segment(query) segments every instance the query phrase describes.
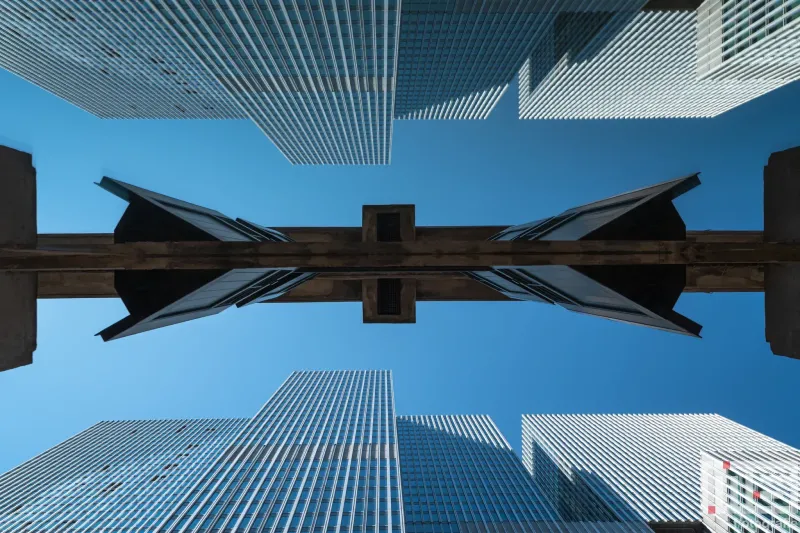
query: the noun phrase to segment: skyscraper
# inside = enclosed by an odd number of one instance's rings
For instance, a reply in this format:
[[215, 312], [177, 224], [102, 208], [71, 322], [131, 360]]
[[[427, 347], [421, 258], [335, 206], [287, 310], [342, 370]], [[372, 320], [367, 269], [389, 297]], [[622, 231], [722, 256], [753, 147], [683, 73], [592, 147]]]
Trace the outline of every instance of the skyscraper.
[[[663, 415], [609, 418], [593, 425], [584, 422], [598, 417], [571, 417], [561, 425], [557, 417], [524, 417], [523, 425], [524, 466], [489, 416], [395, 416], [392, 376], [388, 371], [295, 371], [250, 420], [236, 419], [105, 422], [94, 426], [0, 476], [0, 530], [4, 533], [605, 533], [652, 533], [665, 523], [675, 530], [700, 524], [700, 451], [704, 447], [750, 447], [757, 455], [720, 451], [735, 468], [726, 474], [706, 473], [704, 503], [720, 492], [721, 477], [735, 472], [737, 484], [761, 493], [779, 517], [787, 507], [782, 482], [796, 482], [796, 452], [780, 443], [714, 415]], [[752, 460], [785, 461], [780, 471], [771, 464], [768, 477]], [[725, 467], [712, 456], [708, 468]], [[731, 514], [742, 507], [727, 501]], [[697, 445], [689, 441], [703, 431]]]
[[246, 419], [166, 420], [102, 422], [95, 425], [0, 476], [0, 531], [6, 532], [151, 531], [165, 516], [227, 447], [233, 438], [245, 425]]
[[800, 453], [796, 450], [776, 451], [754, 451], [734, 452], [720, 451], [704, 453], [702, 460], [702, 501], [703, 523], [712, 533], [746, 532], [800, 533], [800, 464]]
[[55, 6], [33, 0], [13, 0], [0, 6], [0, 66], [101, 117], [150, 118], [251, 118], [293, 164], [385, 164], [389, 162], [394, 101], [396, 54], [398, 35], [399, 0], [333, 3], [266, 1], [230, 3], [207, 0], [147, 0], [137, 2], [70, 0]]
[[720, 0], [705, 0], [698, 9], [697, 48], [698, 76], [704, 79], [723, 80], [749, 79], [792, 80], [800, 78], [800, 5], [789, 0], [779, 0], [763, 4], [748, 2], [731, 2]]
[[203, 532], [235, 530], [327, 533], [371, 530], [380, 533], [403, 533], [403, 528], [394, 404], [391, 374], [385, 371], [346, 372], [294, 372], [243, 429], [192, 490], [186, 494], [156, 531], [163, 532]]
[[535, 530], [536, 523], [555, 523], [559, 517], [535, 486], [518, 458], [491, 419], [486, 416], [408, 416], [398, 418], [397, 423], [405, 516], [407, 533], [460, 533], [490, 531], [526, 532]]
[[378, 0], [367, 2], [266, 1], [227, 3], [205, 0], [147, 0], [151, 6], [258, 126], [293, 164], [388, 164], [390, 155], [400, 9], [400, 0]]
[[703, 517], [701, 505], [701, 457], [703, 452], [719, 450], [752, 450], [767, 454], [793, 451], [788, 446], [718, 415], [688, 414], [684, 415], [523, 415], [523, 462], [537, 483], [556, 505], [566, 520], [592, 520], [609, 513], [623, 520], [645, 520], [654, 528], [698, 527]]
[[520, 71], [519, 118], [532, 119], [583, 119], [713, 117], [798, 78], [800, 27], [796, 21], [800, 8], [788, 1], [763, 4], [748, 2], [724, 2], [708, 0], [701, 5], [699, 1], [633, 0], [620, 9], [572, 18], [571, 23], [559, 24], [557, 17], [551, 21], [549, 32], [535, 43], [533, 52]]
[[0, 6], [0, 66], [101, 118], [247, 118], [245, 114], [206, 67], [179, 38], [147, 2], [131, 2], [70, 0], [57, 3], [32, 0], [8, 0]]
[[482, 119], [487, 117], [502, 96], [528, 54], [540, 26], [539, 22], [552, 5], [551, 1], [509, 0], [468, 1], [458, 0], [403, 0], [398, 59], [395, 119]]
[[0, 477], [0, 532], [123, 533], [138, 531], [165, 533], [258, 532], [281, 533], [406, 533], [488, 533], [625, 532], [612, 523], [564, 525], [489, 417], [483, 416], [449, 416], [395, 417], [392, 378], [388, 371], [294, 372], [252, 419], [118, 422], [98, 424]]
[[520, 81], [519, 118], [621, 118], [710, 117], [800, 78], [800, 8], [795, 0], [779, 0], [767, 3], [684, 0], [340, 0], [253, 0], [229, 2], [210, 0], [143, 0], [139, 2], [8, 0], [0, 7], [0, 66], [102, 118], [250, 118], [293, 164], [389, 164], [394, 119], [483, 119], [489, 115], [518, 71]]

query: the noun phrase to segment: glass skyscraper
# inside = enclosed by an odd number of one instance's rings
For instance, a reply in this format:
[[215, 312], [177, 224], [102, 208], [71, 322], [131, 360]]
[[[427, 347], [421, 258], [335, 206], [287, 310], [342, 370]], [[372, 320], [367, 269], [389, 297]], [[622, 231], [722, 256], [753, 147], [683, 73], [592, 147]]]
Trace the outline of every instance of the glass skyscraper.
[[245, 425], [246, 419], [170, 420], [107, 422], [99, 423], [0, 476], [0, 532], [150, 532], [159, 524], [230, 444], [232, 439]]
[[388, 371], [334, 372], [295, 372], [290, 377], [251, 420], [156, 530], [160, 532], [212, 532], [231, 531], [301, 533], [339, 533], [348, 532], [403, 533], [403, 527], [394, 403], [391, 375]]
[[407, 533], [527, 532], [535, 530], [537, 523], [554, 525], [559, 517], [533, 483], [522, 464], [492, 420], [486, 416], [405, 416], [397, 418], [397, 425]]
[[101, 118], [247, 118], [245, 114], [212, 74], [147, 2], [118, 2], [114, 0], [70, 0], [56, 3], [33, 0], [10, 0], [0, 3], [0, 66]]
[[149, 4], [249, 116], [291, 162], [305, 164], [388, 164], [390, 156], [400, 0], [388, 0], [319, 2], [312, 0], [286, 1], [263, 0], [231, 3], [214, 0], [148, 0]]
[[718, 415], [710, 414], [659, 414], [655, 415], [523, 415], [523, 461], [536, 482], [558, 507], [567, 520], [598, 520], [606, 513], [626, 521], [644, 520], [656, 528], [659, 524], [698, 523], [703, 519], [701, 501], [701, 457], [703, 453], [719, 450], [757, 451], [761, 453], [791, 452], [791, 447]]
[[395, 119], [482, 119], [487, 117], [502, 96], [528, 54], [540, 28], [539, 22], [551, 2], [534, 2], [530, 0], [492, 0], [480, 1], [448, 0], [403, 0], [398, 61]]
[[[15, 533], [651, 533], [661, 523], [669, 523], [669, 533], [681, 533], [675, 522], [714, 522], [700, 510], [700, 449], [758, 450], [756, 455], [727, 451], [704, 456], [703, 503], [721, 513], [748, 513], [753, 505], [769, 506], [777, 518], [792, 523], [791, 488], [797, 479], [797, 451], [715, 415], [657, 415], [613, 417], [580, 417], [526, 416], [523, 421], [523, 464], [488, 415], [395, 416], [392, 376], [389, 371], [305, 371], [293, 373], [252, 419], [168, 420], [99, 423], [0, 476], [0, 532]], [[758, 492], [753, 499], [719, 500], [728, 488]], [[729, 533], [759, 533], [746, 527]]]
[[250, 118], [293, 164], [389, 164], [394, 119], [483, 119], [489, 115], [518, 71], [520, 119], [547, 119], [711, 117], [800, 78], [800, 4], [795, 0], [757, 2], [746, 0], [628, 0], [236, 0], [117, 0], [6, 0], [0, 6], [0, 66], [102, 118], [172, 118], [227, 119]]
[[390, 155], [400, 0], [373, 0], [369, 2], [338, 0], [334, 2], [257, 0], [236, 2], [213, 0], [146, 0], [122, 3], [112, 0], [72, 0], [56, 3], [34, 0], [12, 0], [0, 6], [0, 66], [103, 118], [251, 118], [293, 164], [388, 164]]

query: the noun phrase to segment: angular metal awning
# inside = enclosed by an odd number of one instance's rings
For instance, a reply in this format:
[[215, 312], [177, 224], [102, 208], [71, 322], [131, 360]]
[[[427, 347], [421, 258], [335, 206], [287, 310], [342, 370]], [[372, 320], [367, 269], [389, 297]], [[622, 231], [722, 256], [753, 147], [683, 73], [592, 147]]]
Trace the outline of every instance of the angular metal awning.
[[[698, 337], [702, 327], [672, 309], [686, 285], [686, 269], [676, 265], [553, 266], [495, 267], [488, 271], [469, 273], [472, 277], [511, 298], [556, 304], [572, 311]], [[492, 240], [564, 241], [573, 240], [643, 240], [682, 241], [686, 239], [686, 227], [671, 200], [699, 185], [698, 173], [689, 176], [644, 188], [567, 210], [558, 215], [526, 224], [510, 227], [494, 236]]]
[[[298, 272], [294, 269], [255, 268], [224, 270], [198, 270], [187, 272], [163, 270], [128, 271], [122, 270], [114, 272], [114, 287], [131, 315], [104, 329], [98, 335], [107, 341], [219, 313], [233, 305], [241, 306], [278, 297], [311, 278], [314, 274]], [[289, 238], [279, 232], [245, 221], [232, 219], [219, 212], [163, 195], [106, 177], [98, 185], [130, 203], [114, 232], [114, 243], [188, 241], [291, 242]]]

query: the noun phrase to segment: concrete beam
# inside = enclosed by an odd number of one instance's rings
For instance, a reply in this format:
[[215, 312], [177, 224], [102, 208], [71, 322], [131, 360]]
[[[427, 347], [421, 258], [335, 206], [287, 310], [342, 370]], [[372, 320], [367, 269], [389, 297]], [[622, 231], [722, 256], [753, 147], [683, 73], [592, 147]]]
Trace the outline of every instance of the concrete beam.
[[617, 240], [537, 241], [381, 242], [341, 243], [234, 242], [139, 242], [49, 247], [0, 247], [0, 270], [14, 272], [126, 270], [227, 270], [237, 268], [297, 268], [315, 272], [344, 271], [358, 273], [392, 270], [410, 272], [480, 270], [493, 267], [563, 265], [569, 266], [767, 264], [800, 262], [800, 242], [757, 242], [753, 243]]
[[[379, 279], [362, 279], [362, 318], [364, 323], [416, 323], [416, 281], [407, 277], [387, 277]], [[415, 205], [365, 205], [362, 209], [362, 242], [414, 242], [416, 238]]]
[[[714, 265], [710, 266], [687, 267], [687, 284], [683, 292], [697, 293], [732, 292], [764, 292], [764, 268], [757, 266], [730, 267]], [[417, 301], [510, 301], [507, 297], [459, 273], [415, 274], [403, 274], [416, 282]], [[48, 272], [39, 274], [38, 297], [43, 299], [64, 298], [106, 298], [117, 297], [113, 281], [113, 272]], [[365, 279], [365, 275], [359, 276], [332, 273], [322, 274], [292, 290], [287, 294], [265, 303], [353, 302], [362, 300], [361, 284]], [[403, 277], [396, 273], [391, 273], [389, 277]], [[379, 279], [375, 276], [367, 279]]]

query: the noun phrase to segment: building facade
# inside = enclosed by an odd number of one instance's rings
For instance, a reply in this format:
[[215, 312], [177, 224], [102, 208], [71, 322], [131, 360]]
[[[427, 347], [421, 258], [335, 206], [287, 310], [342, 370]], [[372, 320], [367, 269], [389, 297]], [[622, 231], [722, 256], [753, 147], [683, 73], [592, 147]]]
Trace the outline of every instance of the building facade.
[[702, 454], [702, 500], [703, 524], [713, 533], [761, 532], [776, 533], [800, 533], [800, 453], [796, 450], [781, 451], [741, 451], [731, 452], [719, 451]]
[[[649, 533], [666, 523], [676, 533], [680, 525], [706, 523], [712, 533], [777, 532], [797, 533], [798, 451], [715, 415], [567, 416], [527, 416], [523, 418], [523, 461], [515, 454], [490, 417], [475, 415], [396, 417], [391, 373], [387, 371], [305, 371], [292, 373], [252, 419], [167, 420], [99, 423], [0, 476], [0, 531], [7, 533]], [[711, 452], [703, 456], [703, 488], [701, 497], [700, 464], [702, 449], [751, 451]]]
[[503, 95], [528, 54], [541, 28], [540, 22], [551, 2], [533, 2], [529, 0], [491, 0], [483, 1], [445, 0], [403, 0], [398, 61], [395, 119], [485, 119]]
[[519, 459], [491, 419], [486, 416], [405, 416], [398, 418], [397, 423], [405, 516], [407, 533], [523, 532], [534, 531], [541, 525], [551, 524], [556, 532], [558, 515], [530, 478]]
[[660, 415], [523, 415], [523, 461], [536, 482], [558, 507], [567, 520], [595, 519], [609, 513], [623, 520], [644, 520], [652, 526], [699, 523], [703, 518], [701, 499], [701, 457], [704, 452], [716, 450], [757, 450], [761, 453], [790, 452], [793, 448], [718, 415], [694, 414]]
[[140, 2], [8, 0], [0, 8], [0, 66], [101, 118], [251, 119], [293, 164], [389, 164], [394, 119], [486, 119], [519, 71], [519, 116], [528, 119], [713, 117], [800, 77], [800, 8], [794, 0], [768, 2], [707, 0], [697, 9], [700, 0], [454, 0], [294, 1], [144, 0]]
[[262, 531], [281, 531], [285, 533], [338, 533], [369, 530], [378, 533], [403, 533], [402, 509], [393, 393], [391, 373], [382, 371], [347, 372], [294, 372], [242, 430], [191, 491], [187, 493], [156, 531], [163, 532]]
[[51, 533], [212, 533], [233, 532], [264, 533], [470, 533], [630, 533], [616, 522], [565, 524], [536, 485], [491, 419], [485, 416], [395, 416], [392, 373], [385, 371], [294, 372], [252, 419], [100, 423], [0, 477], [0, 532]]
[[400, 0], [379, 0], [364, 3], [340, 2], [321, 4], [309, 1], [289, 2], [256, 1], [233, 4], [211, 0], [150, 0], [131, 2], [73, 0], [57, 5], [33, 0], [13, 0], [0, 6], [0, 66], [103, 118], [251, 118], [293, 164], [388, 164], [391, 145]]
[[762, 4], [755, 2], [741, 1], [705, 0], [698, 9], [697, 48], [697, 73], [700, 78], [718, 80], [752, 79], [793, 80], [800, 78], [800, 5], [789, 0], [781, 0]]
[[57, 3], [32, 0], [9, 0], [0, 4], [0, 66], [83, 109], [101, 118], [118, 118], [177, 119], [181, 118], [220, 119], [247, 118], [245, 114], [201, 61], [185, 46], [153, 7], [146, 2], [128, 2], [71, 0]]
[[231, 443], [232, 439], [245, 425], [246, 419], [210, 419], [206, 420], [170, 420], [103, 422], [95, 425], [0, 476], [0, 532], [119, 532], [152, 531]]
[[377, 0], [369, 2], [276, 2], [263, 0], [233, 4], [209, 0], [148, 0], [149, 4], [174, 31], [185, 47], [195, 55], [245, 112], [291, 162], [297, 164], [388, 164], [390, 156], [399, 28], [400, 0]]
[[589, 13], [561, 24], [554, 18], [545, 37], [537, 41], [533, 51], [520, 72], [519, 114], [522, 119], [604, 119], [713, 117], [797, 79], [800, 41], [800, 27], [796, 21], [800, 7], [789, 2], [762, 4], [748, 1], [736, 2], [708, 0], [701, 5], [697, 2], [646, 2], [635, 0], [614, 11]]

